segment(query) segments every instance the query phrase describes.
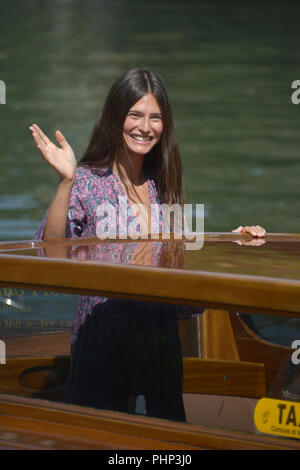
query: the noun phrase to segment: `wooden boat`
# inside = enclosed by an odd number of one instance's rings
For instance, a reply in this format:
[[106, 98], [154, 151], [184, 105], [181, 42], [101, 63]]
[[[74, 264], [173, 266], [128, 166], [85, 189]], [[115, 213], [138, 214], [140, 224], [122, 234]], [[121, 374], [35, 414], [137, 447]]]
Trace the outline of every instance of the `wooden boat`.
[[[70, 329], [65, 327], [23, 332], [22, 321], [12, 321], [8, 310], [6, 319], [13, 326], [8, 330], [2, 327], [0, 338], [6, 345], [6, 364], [0, 364], [0, 448], [73, 449], [300, 449], [300, 441], [261, 434], [255, 427], [253, 419], [254, 406], [261, 397], [300, 400], [300, 387], [298, 392], [298, 372], [295, 368], [291, 371], [292, 346], [271, 340], [253, 329], [247, 314], [256, 314], [259, 318], [291, 324], [297, 340], [297, 320], [300, 315], [300, 275], [298, 259], [300, 255], [300, 236], [296, 234], [270, 234], [260, 246], [246, 235], [218, 233], [205, 234], [204, 248], [197, 250], [193, 241], [171, 239], [102, 241], [95, 239], [10, 242], [0, 244], [0, 287], [8, 304], [14, 302], [13, 289], [36, 292], [111, 296], [192, 306], [202, 314], [178, 320], [183, 354], [183, 394], [187, 423], [179, 423], [137, 414], [129, 414], [64, 404], [65, 385], [69, 367], [70, 345]], [[137, 255], [117, 259], [102, 255], [112, 247], [123, 252], [127, 247]], [[158, 248], [160, 253], [153, 264], [153, 253]]]

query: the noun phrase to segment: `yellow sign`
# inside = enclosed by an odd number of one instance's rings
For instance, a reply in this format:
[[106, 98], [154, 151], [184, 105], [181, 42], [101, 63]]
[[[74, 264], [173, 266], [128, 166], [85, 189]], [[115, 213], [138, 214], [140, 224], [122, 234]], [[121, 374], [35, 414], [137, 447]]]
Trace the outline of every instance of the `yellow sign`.
[[262, 398], [257, 402], [254, 413], [254, 421], [257, 428], [260, 432], [268, 434], [273, 434], [281, 436], [300, 439], [300, 403], [266, 398]]

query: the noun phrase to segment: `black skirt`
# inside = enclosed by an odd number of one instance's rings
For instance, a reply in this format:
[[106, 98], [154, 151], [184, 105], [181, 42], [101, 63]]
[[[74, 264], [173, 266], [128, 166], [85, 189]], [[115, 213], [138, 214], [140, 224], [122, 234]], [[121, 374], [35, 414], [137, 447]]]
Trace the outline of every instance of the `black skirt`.
[[179, 421], [186, 421], [182, 396], [182, 355], [178, 327], [176, 307], [170, 304], [116, 299], [110, 299], [104, 303], [96, 305], [91, 314], [87, 316], [84, 324], [80, 327], [77, 338], [71, 349], [71, 362], [65, 402], [97, 408], [131, 413], [135, 411], [136, 398], [141, 395], [145, 398], [147, 416], [155, 417]]

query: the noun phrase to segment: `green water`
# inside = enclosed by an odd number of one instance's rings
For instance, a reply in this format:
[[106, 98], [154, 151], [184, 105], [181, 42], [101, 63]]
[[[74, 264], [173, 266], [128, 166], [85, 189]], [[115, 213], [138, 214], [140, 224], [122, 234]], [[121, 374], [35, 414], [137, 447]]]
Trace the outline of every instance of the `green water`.
[[[0, 79], [6, 83], [6, 104], [0, 104], [0, 241], [31, 239], [54, 194], [58, 179], [54, 172], [46, 165], [35, 148], [28, 127], [34, 122], [38, 123], [49, 137], [53, 137], [55, 130], [60, 129], [70, 142], [79, 160], [87, 144], [90, 133], [109, 88], [118, 75], [133, 67], [146, 66], [156, 70], [164, 77], [172, 104], [184, 167], [184, 181], [187, 203], [205, 203], [205, 231], [229, 231], [239, 225], [261, 224], [270, 232], [300, 232], [300, 105], [294, 105], [291, 100], [293, 80], [300, 80], [300, 2], [285, 0], [264, 1], [200, 0], [190, 1], [164, 0], [148, 2], [133, 0], [12, 0], [0, 2]], [[16, 300], [21, 304], [26, 301], [31, 310], [9, 311], [0, 304], [0, 337], [16, 334], [8, 331], [12, 321], [19, 320], [19, 329], [29, 322], [31, 329], [45, 327], [39, 323], [46, 318], [49, 328], [60, 328], [62, 319], [70, 322], [74, 311], [64, 306], [68, 299], [63, 298], [62, 309], [53, 307], [56, 297], [49, 299], [41, 293], [43, 301], [19, 296]], [[288, 346], [298, 337], [299, 321], [260, 316], [256, 322], [265, 338]]]
[[149, 66], [161, 73], [166, 82], [173, 108], [184, 167], [184, 180], [187, 202], [206, 204], [205, 231], [228, 231], [242, 224], [261, 224], [270, 232], [300, 232], [300, 187], [298, 183], [300, 171], [300, 107], [291, 102], [291, 82], [300, 78], [300, 40], [299, 25], [300, 3], [296, 1], [161, 1], [157, 2], [72, 0], [14, 0], [0, 4], [0, 79], [6, 83], [6, 104], [0, 105], [0, 138], [1, 160], [0, 185], [0, 240], [30, 239], [54, 194], [58, 177], [44, 162], [34, 147], [28, 126], [35, 121], [51, 137], [58, 127], [66, 136], [79, 159], [87, 144], [92, 126], [112, 82], [122, 72], [132, 67]]

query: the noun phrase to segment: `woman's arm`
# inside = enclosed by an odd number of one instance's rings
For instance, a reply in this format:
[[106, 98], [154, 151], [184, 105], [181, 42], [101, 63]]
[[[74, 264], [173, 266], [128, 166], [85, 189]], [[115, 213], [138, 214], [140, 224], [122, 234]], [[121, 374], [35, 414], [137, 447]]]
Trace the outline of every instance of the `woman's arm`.
[[43, 239], [47, 240], [66, 237], [66, 227], [68, 211], [73, 184], [73, 181], [66, 181], [62, 180], [59, 184], [54, 198], [49, 208], [48, 213], [47, 222], [45, 228]]
[[47, 221], [43, 238], [46, 240], [58, 238], [64, 238], [66, 235], [66, 226], [69, 206], [72, 189], [75, 178], [77, 165], [75, 157], [72, 149], [60, 131], [56, 131], [56, 138], [61, 148], [52, 143], [37, 125], [33, 124], [30, 128], [35, 143], [41, 154], [45, 160], [60, 176], [60, 182], [55, 196], [49, 208]]

